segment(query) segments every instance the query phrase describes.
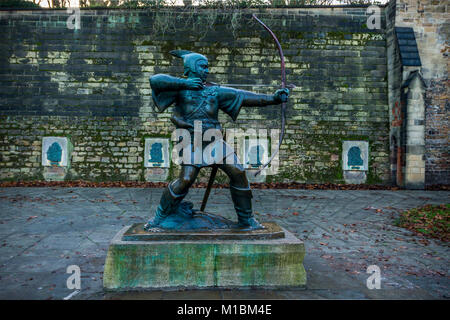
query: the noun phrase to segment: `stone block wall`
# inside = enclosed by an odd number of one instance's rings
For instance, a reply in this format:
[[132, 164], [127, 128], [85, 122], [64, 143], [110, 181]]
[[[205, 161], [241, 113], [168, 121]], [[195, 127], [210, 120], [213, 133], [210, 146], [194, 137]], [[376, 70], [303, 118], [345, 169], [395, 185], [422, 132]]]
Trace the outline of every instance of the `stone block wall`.
[[[261, 93], [272, 93], [280, 86], [280, 69], [277, 51], [269, 34], [251, 20], [251, 12], [215, 16], [215, 12], [203, 11], [194, 15], [137, 10], [82, 10], [80, 30], [66, 28], [69, 14], [62, 10], [35, 10], [31, 11], [0, 11], [0, 21], [4, 39], [0, 45], [0, 180], [43, 179], [41, 161], [41, 145], [43, 136], [67, 136], [72, 144], [71, 164], [66, 180], [144, 180], [143, 150], [145, 137], [169, 137], [174, 128], [170, 121], [170, 111], [157, 113], [153, 105], [148, 78], [155, 73], [183, 74], [181, 61], [169, 55], [171, 49], [187, 49], [205, 54], [210, 60], [211, 81]], [[286, 136], [280, 151], [280, 172], [268, 181], [327, 182], [343, 182], [341, 153], [343, 140], [369, 141], [369, 160], [368, 183], [389, 183], [389, 114], [385, 20], [383, 14], [382, 29], [372, 30], [367, 28], [366, 7], [300, 8], [253, 11], [279, 36], [286, 58], [287, 82], [295, 84], [288, 107]], [[225, 114], [219, 117], [225, 127], [267, 129], [280, 128], [279, 107], [243, 109], [235, 124]], [[174, 22], [166, 30], [162, 22]], [[173, 166], [169, 179], [177, 172]], [[212, 28], [206, 28], [211, 21], [215, 21]]]

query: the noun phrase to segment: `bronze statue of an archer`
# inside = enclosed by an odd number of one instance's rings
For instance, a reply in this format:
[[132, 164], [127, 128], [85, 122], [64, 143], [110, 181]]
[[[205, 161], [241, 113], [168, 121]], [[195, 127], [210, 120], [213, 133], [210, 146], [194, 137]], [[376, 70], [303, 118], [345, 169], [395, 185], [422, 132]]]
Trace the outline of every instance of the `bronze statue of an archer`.
[[[235, 121], [242, 106], [255, 107], [286, 103], [290, 91], [286, 88], [277, 90], [273, 95], [260, 94], [205, 82], [209, 72], [207, 58], [200, 54], [184, 50], [174, 50], [169, 53], [184, 60], [184, 79], [163, 74], [158, 74], [150, 77], [150, 82], [153, 100], [159, 111], [163, 111], [171, 105], [175, 105], [172, 121], [178, 128], [188, 129], [192, 134], [194, 130], [194, 121], [202, 121], [202, 132], [212, 128], [222, 130], [217, 116], [220, 109], [227, 114]], [[215, 164], [228, 175], [230, 182], [230, 192], [238, 218], [238, 226], [247, 230], [257, 229], [262, 227], [252, 214], [252, 192], [244, 168], [237, 159], [234, 150], [232, 156], [236, 159], [231, 163], [225, 162], [221, 164]], [[155, 217], [146, 224], [145, 229], [161, 226], [164, 220], [172, 214], [176, 213], [182, 200], [187, 194], [190, 187], [194, 182], [201, 168], [212, 165], [204, 162], [199, 163], [183, 163], [179, 177], [170, 183], [164, 191], [159, 205], [156, 210]]]

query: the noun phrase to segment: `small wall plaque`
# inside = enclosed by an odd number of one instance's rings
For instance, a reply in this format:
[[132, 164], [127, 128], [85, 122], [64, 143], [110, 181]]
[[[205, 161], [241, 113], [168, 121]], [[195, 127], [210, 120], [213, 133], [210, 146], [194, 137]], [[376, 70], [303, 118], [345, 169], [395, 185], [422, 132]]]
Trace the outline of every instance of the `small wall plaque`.
[[42, 166], [65, 167], [68, 165], [68, 141], [66, 137], [43, 137], [42, 146]]
[[148, 168], [167, 168], [170, 166], [169, 149], [169, 138], [145, 138], [145, 145], [144, 166]]
[[268, 143], [267, 139], [249, 139], [245, 140], [244, 147], [244, 158], [243, 156], [244, 163], [244, 167], [252, 169], [260, 168], [262, 165], [268, 161]]
[[343, 152], [342, 156], [343, 162], [343, 171], [368, 171], [368, 158], [369, 154], [368, 147], [368, 141], [343, 141]]

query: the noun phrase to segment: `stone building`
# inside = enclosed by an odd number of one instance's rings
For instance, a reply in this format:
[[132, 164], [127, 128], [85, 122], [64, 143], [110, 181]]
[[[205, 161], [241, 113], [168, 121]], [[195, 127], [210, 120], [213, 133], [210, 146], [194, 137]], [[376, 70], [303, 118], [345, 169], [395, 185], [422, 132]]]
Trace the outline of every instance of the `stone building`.
[[387, 36], [389, 96], [390, 115], [391, 157], [392, 182], [408, 188], [422, 188], [426, 185], [437, 184], [449, 184], [449, 178], [448, 102], [449, 28], [448, 2], [443, 1], [411, 1], [397, 0], [389, 3], [385, 10], [387, 18], [386, 32]]

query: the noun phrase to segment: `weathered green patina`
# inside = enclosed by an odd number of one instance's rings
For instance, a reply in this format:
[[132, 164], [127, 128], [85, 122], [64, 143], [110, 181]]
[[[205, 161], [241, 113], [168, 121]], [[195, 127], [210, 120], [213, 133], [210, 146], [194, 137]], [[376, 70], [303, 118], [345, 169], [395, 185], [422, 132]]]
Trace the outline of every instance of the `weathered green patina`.
[[111, 242], [105, 265], [103, 281], [106, 290], [142, 289], [193, 288], [222, 287], [233, 288], [258, 287], [303, 287], [306, 283], [306, 273], [302, 263], [305, 253], [304, 244], [291, 233], [283, 229], [285, 237], [281, 239], [257, 240], [217, 240], [141, 241], [123, 241], [122, 236], [131, 228], [129, 226], [122, 229]]
[[[208, 223], [207, 228], [191, 230], [187, 230], [183, 229], [179, 230], [166, 230], [162, 229], [157, 231], [148, 231], [144, 229], [144, 224], [140, 223], [134, 224], [123, 236], [122, 240], [129, 241], [157, 241], [180, 240], [256, 240], [279, 239], [286, 237], [283, 231], [276, 223], [271, 222], [261, 224], [265, 227], [263, 229], [249, 230], [243, 230], [239, 228], [237, 224], [215, 215], [204, 213], [196, 216], [204, 216], [206, 220], [216, 220], [220, 219], [228, 224], [223, 224], [223, 228], [212, 228]], [[201, 224], [195, 221], [192, 223], [197, 226]]]
[[[283, 121], [279, 145], [284, 135], [285, 109], [289, 94], [289, 90], [285, 87], [284, 59], [281, 64], [282, 72], [282, 89], [276, 90], [274, 94], [259, 94], [252, 92], [223, 86], [213, 83], [206, 82], [209, 72], [208, 60], [204, 55], [187, 50], [171, 50], [170, 54], [183, 59], [185, 79], [163, 74], [157, 74], [150, 77], [150, 84], [152, 91], [152, 98], [160, 113], [174, 104], [174, 110], [171, 119], [178, 131], [182, 130], [186, 131], [186, 136], [195, 136], [195, 130], [204, 134], [213, 130], [220, 133], [221, 125], [218, 119], [220, 110], [229, 115], [235, 121], [242, 107], [259, 107], [282, 104]], [[252, 215], [251, 200], [252, 196], [250, 186], [244, 169], [233, 149], [228, 146], [223, 138], [215, 137], [213, 150], [224, 150], [212, 161], [208, 161], [194, 144], [195, 138], [190, 140], [190, 155], [181, 164], [182, 168], [178, 178], [169, 183], [162, 196], [159, 205], [156, 210], [154, 218], [149, 221], [145, 228], [161, 227], [165, 229], [179, 229], [186, 219], [191, 219], [194, 213], [191, 205], [182, 201], [199, 174], [200, 169], [213, 166], [224, 171], [230, 177], [230, 192], [238, 218], [238, 224], [243, 228], [257, 229], [262, 227]], [[208, 148], [208, 143], [204, 140], [199, 149]], [[213, 182], [218, 169], [214, 169], [210, 181]], [[175, 220], [167, 221], [175, 213], [179, 218]], [[205, 205], [209, 190], [204, 199]]]

